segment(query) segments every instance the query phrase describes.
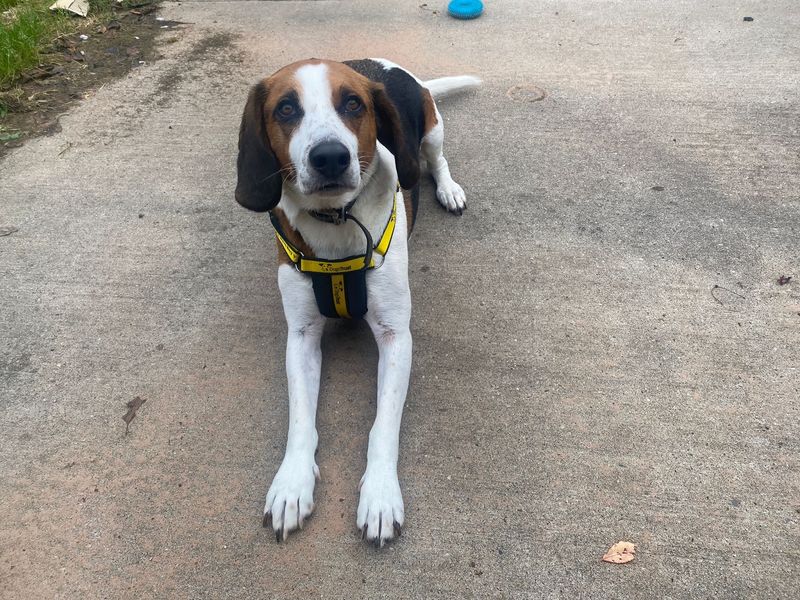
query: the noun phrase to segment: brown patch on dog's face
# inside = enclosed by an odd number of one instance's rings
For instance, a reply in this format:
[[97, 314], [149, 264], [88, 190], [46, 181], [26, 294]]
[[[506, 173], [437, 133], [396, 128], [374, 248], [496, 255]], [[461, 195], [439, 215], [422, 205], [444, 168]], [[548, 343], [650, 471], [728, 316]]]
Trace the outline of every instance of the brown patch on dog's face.
[[352, 131], [358, 140], [358, 155], [361, 173], [372, 163], [376, 149], [377, 135], [377, 128], [373, 96], [377, 86], [368, 79], [344, 64], [338, 63], [328, 63], [330, 84], [332, 93], [332, 103], [346, 127]]
[[[321, 61], [311, 59], [294, 63], [282, 68], [264, 81], [269, 92], [264, 102], [263, 108], [267, 138], [270, 145], [278, 161], [281, 172], [285, 178], [294, 179], [296, 172], [289, 153], [289, 146], [292, 135], [300, 123], [304, 114], [300, 100], [301, 92], [299, 84], [294, 76], [297, 69], [307, 64], [317, 64]], [[295, 112], [289, 114], [288, 108]]]

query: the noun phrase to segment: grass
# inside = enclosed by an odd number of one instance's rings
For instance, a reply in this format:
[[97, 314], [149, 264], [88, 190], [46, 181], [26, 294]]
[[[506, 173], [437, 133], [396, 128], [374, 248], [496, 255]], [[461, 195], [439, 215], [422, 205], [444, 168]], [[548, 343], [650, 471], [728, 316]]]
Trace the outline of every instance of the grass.
[[[90, 0], [89, 18], [85, 19], [62, 11], [50, 11], [49, 7], [55, 0], [0, 0], [0, 87], [10, 85], [27, 70], [38, 65], [42, 54], [59, 35], [83, 30], [93, 22], [108, 16], [115, 0]], [[125, 2], [117, 5], [123, 7], [130, 2]]]
[[[0, 122], [10, 113], [21, 110], [18, 99], [24, 74], [41, 65], [51, 65], [63, 60], [53, 43], [61, 36], [82, 33], [92, 33], [94, 28], [113, 19], [116, 10], [126, 10], [132, 7], [153, 3], [157, 0], [89, 0], [89, 12], [86, 19], [65, 11], [50, 11], [49, 7], [56, 0], [0, 0]], [[0, 128], [0, 138], [7, 137], [7, 131]], [[0, 143], [7, 140], [0, 139]]]
[[0, 85], [10, 84], [24, 72], [38, 64], [41, 52], [56, 36], [70, 30], [71, 18], [66, 15], [53, 13], [47, 9], [53, 1], [43, 0], [0, 0], [0, 20], [3, 24], [0, 28]]

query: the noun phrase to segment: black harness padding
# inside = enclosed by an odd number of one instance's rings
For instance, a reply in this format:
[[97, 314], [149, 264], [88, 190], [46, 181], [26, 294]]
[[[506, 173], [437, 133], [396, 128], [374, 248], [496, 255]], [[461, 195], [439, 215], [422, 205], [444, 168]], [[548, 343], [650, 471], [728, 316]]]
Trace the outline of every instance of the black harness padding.
[[[310, 274], [316, 301], [320, 313], [326, 317], [360, 319], [366, 314], [368, 307], [366, 277], [367, 270], [363, 269], [357, 271], [341, 274], [341, 279], [336, 279], [330, 275], [324, 274]], [[343, 316], [337, 311], [335, 299], [341, 293], [340, 302], [344, 302], [347, 316]]]

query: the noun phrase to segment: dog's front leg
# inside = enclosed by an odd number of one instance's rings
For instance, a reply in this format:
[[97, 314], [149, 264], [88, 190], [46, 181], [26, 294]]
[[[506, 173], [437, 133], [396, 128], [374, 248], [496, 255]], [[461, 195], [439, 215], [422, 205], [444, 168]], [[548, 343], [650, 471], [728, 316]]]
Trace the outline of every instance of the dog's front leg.
[[361, 480], [359, 505], [357, 512], [357, 525], [367, 539], [381, 546], [399, 534], [404, 521], [404, 506], [397, 473], [400, 425], [409, 381], [412, 351], [412, 339], [408, 324], [408, 315], [403, 307], [393, 314], [394, 324], [380, 319], [380, 313], [373, 319], [368, 312], [367, 319], [375, 336], [379, 351], [377, 409], [374, 423], [370, 432], [366, 471]]
[[289, 410], [288, 438], [284, 459], [267, 493], [264, 511], [264, 526], [270, 519], [278, 541], [284, 540], [291, 531], [302, 528], [304, 521], [314, 509], [313, 493], [319, 470], [315, 460], [318, 437], [315, 424], [320, 378], [321, 360], [320, 342], [325, 321], [317, 309], [310, 280], [287, 265], [281, 265], [278, 277], [288, 329], [286, 353], [286, 367], [288, 384]]

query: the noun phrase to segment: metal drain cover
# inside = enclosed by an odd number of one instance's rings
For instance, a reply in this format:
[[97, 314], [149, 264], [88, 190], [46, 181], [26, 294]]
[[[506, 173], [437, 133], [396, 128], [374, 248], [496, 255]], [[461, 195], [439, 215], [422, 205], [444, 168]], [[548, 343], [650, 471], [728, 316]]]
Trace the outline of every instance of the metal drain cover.
[[520, 102], [534, 102], [543, 100], [545, 98], [546, 94], [545, 90], [537, 86], [526, 84], [512, 86], [507, 92], [507, 96], [513, 100]]

